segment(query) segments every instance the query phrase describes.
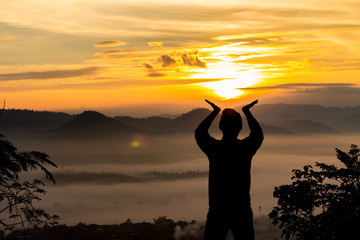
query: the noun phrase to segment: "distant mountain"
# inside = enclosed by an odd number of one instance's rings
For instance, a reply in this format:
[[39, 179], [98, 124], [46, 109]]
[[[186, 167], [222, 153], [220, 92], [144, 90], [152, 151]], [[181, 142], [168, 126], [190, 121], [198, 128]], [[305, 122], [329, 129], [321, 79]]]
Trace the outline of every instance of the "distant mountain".
[[254, 107], [253, 111], [256, 116], [263, 122], [268, 123], [279, 122], [285, 120], [309, 120], [325, 124], [333, 127], [340, 120], [344, 118], [349, 117], [355, 114], [360, 113], [360, 106], [352, 107], [326, 107], [318, 105], [308, 105], [286, 104], [262, 104]]
[[[169, 132], [172, 130], [176, 132], [193, 132], [202, 120], [206, 118], [210, 114], [210, 110], [201, 108], [195, 109], [176, 118], [162, 128], [163, 132]], [[266, 124], [261, 124], [265, 134], [292, 134], [291, 132], [283, 128]], [[218, 128], [220, 119], [219, 115], [214, 121], [211, 128]], [[246, 126], [243, 127], [246, 129]]]
[[208, 116], [210, 112], [210, 110], [202, 108], [198, 108], [183, 114], [174, 119], [172, 119], [166, 124], [164, 124], [160, 130], [160, 132], [165, 133], [186, 133], [190, 132], [193, 133], [196, 128], [202, 120]]
[[331, 127], [321, 123], [309, 120], [286, 120], [282, 121], [281, 126], [295, 133], [302, 134], [333, 134], [340, 133]]
[[337, 121], [335, 125], [337, 128], [343, 131], [350, 132], [360, 132], [360, 112], [347, 117], [343, 118]]
[[108, 117], [98, 112], [94, 111], [86, 111], [82, 113], [77, 115], [70, 121], [64, 125], [57, 128], [53, 130], [47, 132], [48, 136], [64, 138], [102, 138], [113, 137], [120, 138], [129, 134], [132, 134], [138, 131], [137, 129], [131, 126], [121, 123], [113, 118]]
[[115, 119], [122, 123], [127, 124], [142, 130], [154, 133], [182, 133], [193, 132], [197, 126], [210, 112], [210, 110], [202, 108], [199, 108], [183, 114], [173, 119], [169, 118], [161, 117], [135, 118], [127, 116], [115, 117]]
[[137, 118], [129, 116], [116, 116], [114, 119], [120, 122], [144, 131], [155, 133], [159, 132], [164, 125], [168, 124], [171, 120], [170, 118], [156, 116], [145, 118]]
[[[119, 117], [114, 118], [121, 122], [149, 132], [160, 134], [186, 133], [193, 133], [196, 128], [202, 120], [206, 118], [210, 113], [210, 109], [198, 108], [183, 114], [174, 119], [157, 117], [145, 118]], [[263, 130], [266, 134], [293, 134], [292, 132], [283, 128], [277, 126], [273, 126], [268, 124], [262, 124]], [[220, 117], [218, 116], [214, 121], [211, 128], [213, 129], [217, 129], [219, 123]]]
[[286, 135], [293, 134], [295, 133], [284, 128], [271, 125], [266, 125], [268, 124], [261, 123], [261, 126], [265, 135], [267, 134], [274, 135]]
[[315, 133], [322, 133], [351, 132], [360, 132], [359, 122], [358, 117], [360, 113], [360, 106], [352, 107], [326, 107], [318, 105], [307, 105], [285, 104], [265, 104], [257, 106], [252, 110], [258, 119], [267, 124], [285, 128], [291, 131], [302, 134]]

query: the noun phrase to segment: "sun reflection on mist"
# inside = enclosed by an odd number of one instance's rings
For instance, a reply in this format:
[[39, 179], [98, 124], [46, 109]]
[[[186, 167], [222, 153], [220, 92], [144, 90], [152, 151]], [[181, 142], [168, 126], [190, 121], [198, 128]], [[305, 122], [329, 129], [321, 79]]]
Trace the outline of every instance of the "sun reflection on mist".
[[139, 141], [135, 140], [133, 140], [132, 142], [131, 140], [130, 147], [133, 148], [137, 148], [141, 146], [141, 143]]
[[132, 148], [143, 148], [147, 147], [147, 139], [145, 135], [140, 133], [135, 133], [137, 134], [134, 134], [132, 141], [130, 143], [129, 147]]

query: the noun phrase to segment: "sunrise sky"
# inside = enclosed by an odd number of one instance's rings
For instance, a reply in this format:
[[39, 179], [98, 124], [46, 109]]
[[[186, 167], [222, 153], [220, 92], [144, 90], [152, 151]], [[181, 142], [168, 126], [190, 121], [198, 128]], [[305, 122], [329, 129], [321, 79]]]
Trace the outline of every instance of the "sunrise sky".
[[7, 108], [66, 111], [79, 111], [84, 108], [115, 113], [121, 109], [145, 110], [144, 115], [152, 113], [179, 112], [193, 107], [206, 106], [205, 98], [215, 101], [222, 106], [235, 106], [258, 98], [261, 103], [314, 103], [329, 106], [359, 105], [360, 93], [360, 3], [355, 0], [313, 0], [309, 1], [267, 0], [178, 1], [72, 0], [53, 1], [43, 0], [18, 0], [14, 1], [0, 0], [0, 99], [5, 99]]

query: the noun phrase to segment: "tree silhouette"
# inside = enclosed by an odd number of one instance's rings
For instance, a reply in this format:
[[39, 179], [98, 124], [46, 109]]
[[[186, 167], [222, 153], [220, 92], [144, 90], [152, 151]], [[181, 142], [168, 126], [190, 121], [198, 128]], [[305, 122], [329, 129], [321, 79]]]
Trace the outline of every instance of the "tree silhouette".
[[269, 215], [274, 225], [278, 225], [286, 239], [293, 237], [300, 240], [304, 239], [308, 240], [323, 239], [353, 239], [353, 236], [360, 236], [360, 164], [359, 157], [360, 149], [355, 145], [351, 145], [349, 152], [346, 153], [338, 149], [336, 151], [338, 160], [345, 166], [342, 167], [316, 162], [314, 169], [311, 165], [304, 166], [302, 170], [298, 169], [293, 170], [292, 184], [275, 187], [274, 197], [278, 199], [278, 206], [274, 207], [272, 211]]
[[19, 152], [15, 146], [0, 134], [0, 224], [6, 229], [10, 229], [17, 225], [21, 225], [25, 228], [28, 225], [36, 225], [45, 223], [52, 224], [57, 224], [58, 216], [54, 215], [50, 215], [43, 209], [35, 206], [34, 203], [41, 200], [40, 195], [47, 192], [41, 187], [45, 185], [40, 179], [34, 179], [31, 181], [21, 181], [19, 178], [22, 173], [39, 169], [43, 172], [48, 180], [55, 184], [55, 180], [51, 173], [47, 169], [44, 165], [49, 165], [54, 167], [58, 167], [53, 162], [49, 160], [49, 156], [44, 153], [35, 151], [25, 152]]

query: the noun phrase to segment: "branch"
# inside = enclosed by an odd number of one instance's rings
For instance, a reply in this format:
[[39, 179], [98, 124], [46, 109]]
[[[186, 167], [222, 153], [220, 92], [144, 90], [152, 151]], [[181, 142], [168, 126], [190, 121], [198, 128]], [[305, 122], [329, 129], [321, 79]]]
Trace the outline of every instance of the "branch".
[[10, 205], [7, 206], [3, 209], [0, 211], [0, 214], [6, 210], [10, 208]]
[[3, 107], [0, 113], [0, 117], [3, 113], [5, 108], [5, 101], [4, 99]]

